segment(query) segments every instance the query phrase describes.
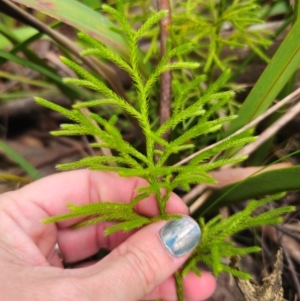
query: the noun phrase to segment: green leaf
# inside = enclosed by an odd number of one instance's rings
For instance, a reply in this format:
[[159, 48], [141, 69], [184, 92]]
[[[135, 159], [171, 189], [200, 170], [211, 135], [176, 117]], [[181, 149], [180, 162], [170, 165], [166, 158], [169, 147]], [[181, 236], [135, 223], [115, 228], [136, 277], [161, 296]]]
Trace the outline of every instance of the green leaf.
[[[102, 202], [98, 203], [88, 204], [78, 206], [71, 203], [68, 204], [69, 212], [58, 215], [44, 219], [43, 218], [43, 223], [47, 224], [50, 223], [62, 221], [67, 219], [71, 219], [81, 217], [92, 217], [101, 218], [97, 222], [108, 220], [113, 221], [124, 220], [124, 215], [126, 218], [126, 220], [131, 220], [135, 219], [139, 216], [133, 210], [131, 205], [122, 203], [112, 202]], [[77, 224], [78, 228], [82, 223]]]
[[105, 235], [109, 235], [117, 231], [122, 230], [125, 232], [128, 232], [134, 229], [136, 229], [146, 225], [150, 223], [150, 221], [148, 218], [140, 216], [137, 219], [129, 221], [126, 221], [110, 227], [105, 230]]
[[295, 167], [286, 168], [265, 172], [247, 179], [236, 184], [229, 185], [219, 190], [216, 190], [199, 209], [195, 214], [197, 216], [202, 215], [209, 211], [225, 206], [250, 199], [260, 197], [266, 195], [287, 191], [300, 190], [300, 166], [293, 166]]
[[81, 2], [87, 6], [88, 6], [93, 9], [98, 9], [101, 2], [102, 1], [96, 0], [82, 0]]
[[227, 136], [233, 133], [267, 110], [278, 94], [299, 66], [300, 62], [300, 18], [294, 25], [279, 48], [248, 96], [242, 106], [239, 112], [239, 117], [231, 123], [229, 128], [226, 134]]
[[[25, 26], [23, 27], [17, 28], [12, 30], [13, 35], [20, 41], [23, 41], [28, 39], [35, 35], [37, 32], [37, 30], [33, 28]], [[12, 45], [12, 44], [4, 35], [0, 35], [0, 48], [3, 49]], [[4, 25], [2, 24], [0, 24], [0, 32]]]
[[114, 156], [90, 156], [92, 157], [87, 157], [75, 162], [71, 163], [66, 163], [62, 165], [59, 165], [59, 166], [69, 170], [72, 169], [76, 169], [86, 167], [93, 167], [97, 168], [98, 165], [110, 163], [110, 162], [123, 163], [125, 164], [127, 161], [124, 159], [120, 157]]
[[38, 87], [47, 88], [53, 88], [53, 84], [40, 80], [36, 80], [26, 77], [28, 76], [16, 75], [9, 72], [5, 72], [0, 70], [0, 77], [2, 78], [20, 82], [20, 83], [24, 83], [30, 85]]
[[37, 64], [28, 60], [21, 58], [13, 54], [0, 50], [0, 57], [2, 57], [6, 59], [21, 65], [29, 68], [38, 72], [42, 74], [48, 78], [55, 83], [56, 83], [59, 88], [66, 91], [70, 97], [72, 96], [73, 98], [80, 97], [80, 96], [86, 98], [87, 94], [74, 87], [70, 86], [66, 84], [62, 81], [61, 77], [56, 74], [48, 69], [44, 68], [44, 67]]
[[44, 99], [40, 97], [36, 97], [35, 100], [37, 103], [54, 111], [58, 112], [66, 117], [71, 120], [78, 122], [79, 120], [73, 112], [61, 106], [49, 101]]
[[11, 158], [30, 176], [35, 180], [36, 180], [42, 177], [40, 173], [34, 166], [23, 157], [15, 151], [12, 148], [2, 141], [0, 141], [0, 148]]
[[82, 56], [89, 55], [98, 55], [113, 62], [122, 68], [130, 74], [132, 72], [131, 68], [126, 61], [125, 61], [118, 55], [114, 49], [110, 49], [107, 47], [101, 42], [93, 38], [88, 35], [81, 32], [77, 35], [81, 40], [91, 45], [91, 48], [88, 48], [81, 53]]
[[136, 38], [141, 38], [150, 28], [156, 24], [165, 16], [166, 16], [167, 12], [166, 10], [162, 10], [158, 12], [146, 21], [139, 29], [136, 34]]
[[82, 31], [96, 38], [109, 47], [117, 50], [123, 53], [127, 53], [127, 48], [125, 43], [120, 34], [113, 30], [114, 24], [101, 14], [93, 10], [80, 2], [73, 0], [49, 0], [45, 1], [35, 0], [12, 0], [15, 2], [25, 5], [70, 25], [81, 31]]

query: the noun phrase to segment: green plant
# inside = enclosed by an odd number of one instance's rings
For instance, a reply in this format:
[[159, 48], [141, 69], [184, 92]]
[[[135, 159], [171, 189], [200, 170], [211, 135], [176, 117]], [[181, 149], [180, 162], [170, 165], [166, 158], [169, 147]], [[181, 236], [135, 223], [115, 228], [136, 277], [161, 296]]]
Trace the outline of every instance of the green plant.
[[[269, 59], [264, 51], [271, 43], [270, 33], [262, 25], [260, 29], [256, 26], [263, 23], [262, 7], [255, 0], [213, 1], [191, 0], [187, 1], [170, 1], [172, 12], [172, 21], [169, 30], [172, 43], [175, 47], [189, 42], [191, 45], [186, 52], [177, 54], [174, 59], [181, 61], [196, 60], [201, 63], [200, 67], [187, 72], [183, 69], [179, 72], [174, 73], [172, 83], [174, 96], [180, 91], [180, 85], [188, 85], [190, 81], [201, 74], [206, 76], [204, 83], [197, 86], [185, 96], [182, 106], [187, 107], [198, 99], [213, 82], [218, 74], [230, 69], [236, 72], [243, 72], [243, 68], [239, 69], [235, 61], [235, 50], [247, 48], [267, 63]], [[153, 10], [153, 5], [148, 1], [124, 1], [125, 11], [132, 25], [146, 21]], [[143, 59], [144, 62], [157, 60], [159, 56], [159, 46], [157, 42], [160, 36], [160, 27], [156, 24], [145, 36], [149, 44]], [[215, 118], [221, 114], [226, 115], [236, 114], [239, 110], [240, 104], [232, 97], [227, 103], [223, 105], [221, 110], [215, 112]], [[190, 127], [197, 123], [197, 118], [190, 118], [175, 129], [172, 136], [177, 136], [184, 132]], [[220, 138], [213, 133], [204, 137], [199, 137], [194, 143], [197, 148], [202, 148], [209, 141]], [[225, 90], [232, 84], [225, 80], [219, 90]], [[159, 94], [159, 84], [153, 88], [153, 95]], [[133, 13], [135, 5], [141, 7], [137, 14]], [[214, 99], [206, 104], [206, 109], [213, 104]], [[150, 112], [150, 116], [155, 116], [155, 108]], [[136, 100], [135, 93], [131, 97], [132, 101]]]
[[[249, 47], [260, 57], [267, 62], [269, 59], [259, 47], [267, 47], [271, 41], [266, 38], [267, 30], [261, 29], [253, 29], [249, 30], [249, 26], [263, 23], [260, 12], [261, 8], [256, 0], [245, 0], [225, 1], [227, 0], [215, 1], [188, 0], [190, 1], [171, 1], [173, 15], [171, 32], [172, 40], [175, 45], [180, 45], [189, 39], [194, 46], [188, 54], [199, 55], [199, 59], [204, 60], [203, 72], [211, 74], [216, 67], [224, 71], [230, 66], [232, 67], [232, 58], [228, 57], [226, 58], [221, 56], [222, 51], [226, 45], [232, 48], [242, 48]], [[147, 54], [146, 59], [151, 58], [158, 50], [156, 44], [159, 34], [159, 30], [156, 26], [148, 34], [151, 38], [151, 46]], [[145, 8], [143, 16], [138, 15], [136, 20], [140, 21], [148, 17], [147, 11]], [[129, 11], [131, 4], [128, 4]], [[223, 31], [225, 26], [227, 30]]]
[[[82, 56], [93, 55], [111, 61], [129, 73], [133, 80], [138, 101], [137, 108], [118, 95], [95, 76], [70, 59], [62, 58], [62, 61], [79, 75], [81, 79], [69, 78], [63, 80], [67, 83], [94, 90], [102, 94], [102, 98], [73, 105], [73, 109], [69, 110], [41, 98], [35, 98], [38, 103], [60, 113], [73, 122], [61, 125], [61, 129], [51, 133], [55, 135], [92, 135], [102, 142], [90, 143], [93, 148], [108, 148], [114, 152], [114, 156], [100, 156], [88, 157], [76, 162], [58, 165], [58, 169], [62, 170], [86, 167], [93, 170], [114, 171], [125, 177], [138, 176], [148, 181], [149, 185], [138, 189], [136, 197], [128, 204], [122, 204], [111, 201], [81, 206], [69, 205], [70, 212], [44, 220], [46, 224], [76, 217], [85, 217], [85, 221], [77, 223], [75, 227], [87, 226], [104, 221], [116, 221], [120, 223], [106, 229], [107, 235], [120, 230], [129, 231], [160, 220], [166, 220], [181, 217], [173, 214], [166, 214], [166, 205], [172, 191], [179, 186], [188, 191], [191, 184], [202, 183], [215, 183], [214, 179], [209, 175], [208, 171], [230, 163], [242, 162], [246, 157], [232, 158], [220, 157], [216, 160], [211, 160], [214, 156], [234, 147], [246, 144], [255, 140], [249, 131], [224, 139], [217, 145], [200, 153], [183, 166], [176, 165], [168, 166], [168, 159], [173, 155], [193, 148], [192, 140], [200, 136], [219, 131], [224, 123], [233, 120], [235, 116], [214, 119], [214, 113], [227, 103], [233, 96], [233, 91], [220, 91], [231, 74], [227, 69], [196, 101], [185, 106], [183, 104], [187, 95], [198, 87], [206, 76], [198, 75], [187, 85], [182, 85], [178, 82], [178, 92], [174, 98], [171, 117], [161, 125], [156, 125], [151, 118], [149, 111], [153, 101], [152, 89], [162, 73], [171, 70], [191, 70], [199, 68], [199, 64], [195, 62], [174, 61], [175, 58], [191, 49], [192, 45], [188, 43], [172, 48], [171, 43], [167, 44], [166, 52], [147, 79], [141, 75], [139, 68], [139, 51], [138, 42], [152, 26], [165, 16], [166, 10], [155, 13], [136, 31], [131, 28], [123, 11], [122, 1], [118, 0], [117, 9], [104, 5], [103, 9], [112, 15], [124, 33], [128, 46], [129, 55], [127, 60], [88, 35], [82, 33], [78, 35], [89, 47], [82, 52]], [[254, 252], [260, 249], [255, 247], [241, 249], [226, 241], [227, 237], [248, 227], [277, 223], [282, 221], [282, 215], [293, 210], [293, 207], [285, 207], [269, 211], [256, 216], [252, 215], [255, 209], [279, 197], [278, 195], [263, 200], [250, 202], [246, 209], [223, 221], [217, 216], [206, 223], [200, 218], [200, 223], [203, 233], [202, 240], [182, 270], [175, 275], [179, 300], [183, 300], [182, 278], [190, 269], [197, 273], [197, 261], [205, 261], [217, 276], [222, 270], [243, 278], [249, 278], [248, 274], [236, 271], [220, 263], [220, 257]], [[145, 135], [146, 152], [141, 152], [123, 138], [119, 130], [115, 125], [117, 121], [117, 114], [107, 120], [94, 113], [88, 117], [79, 110], [86, 107], [109, 105], [117, 106], [136, 119]], [[134, 210], [134, 205], [151, 194], [154, 194], [161, 214], [151, 218], [137, 214]], [[169, 131], [176, 131], [176, 127], [193, 118], [197, 120], [196, 124], [192, 125], [183, 133], [168, 142], [162, 136]], [[212, 100], [216, 100], [213, 105], [205, 106]]]

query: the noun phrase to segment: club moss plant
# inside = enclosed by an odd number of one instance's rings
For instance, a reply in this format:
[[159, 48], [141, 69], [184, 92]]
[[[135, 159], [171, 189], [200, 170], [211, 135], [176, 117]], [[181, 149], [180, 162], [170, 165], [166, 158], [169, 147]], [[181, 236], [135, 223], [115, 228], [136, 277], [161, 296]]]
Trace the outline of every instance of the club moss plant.
[[[223, 124], [237, 117], [233, 116], [215, 119], [215, 112], [232, 99], [234, 92], [220, 90], [231, 74], [229, 70], [224, 71], [195, 102], [184, 105], [186, 96], [200, 85], [205, 79], [204, 75], [195, 76], [189, 83], [179, 86], [172, 102], [172, 113], [170, 118], [161, 125], [153, 124], [149, 111], [154, 100], [151, 91], [162, 73], [171, 70], [191, 70], [199, 68], [199, 63], [193, 61], [187, 62], [175, 60], [175, 58], [191, 49], [192, 45], [188, 43], [172, 48], [169, 42], [167, 46], [166, 52], [147, 79], [139, 72], [140, 56], [138, 43], [158, 21], [166, 15], [166, 10], [155, 13], [137, 30], [132, 29], [123, 11], [122, 1], [117, 1], [117, 9], [104, 5], [103, 9], [116, 20], [127, 41], [129, 53], [127, 61], [100, 42], [82, 32], [78, 36], [88, 47], [82, 52], [82, 56], [93, 55], [112, 62], [127, 72], [132, 78], [136, 92], [138, 104], [134, 106], [111, 90], [105, 83], [77, 63], [65, 57], [60, 59], [78, 74], [80, 78], [65, 78], [64, 82], [96, 91], [102, 94], [101, 98], [74, 104], [70, 110], [41, 98], [36, 98], [36, 102], [65, 116], [71, 123], [62, 124], [60, 129], [51, 133], [56, 136], [65, 135], [71, 136], [88, 135], [98, 138], [97, 142], [91, 143], [92, 148], [109, 148], [114, 156], [89, 156], [78, 161], [56, 166], [60, 171], [81, 168], [114, 172], [123, 177], [142, 177], [149, 184], [136, 190], [137, 194], [128, 205], [112, 201], [78, 206], [73, 205], [71, 199], [68, 205], [70, 212], [46, 219], [42, 222], [49, 223], [58, 222], [66, 219], [82, 217], [83, 221], [78, 222], [73, 228], [88, 226], [105, 221], [119, 222], [105, 230], [106, 235], [119, 231], [130, 231], [160, 220], [168, 220], [181, 217], [175, 214], [168, 214], [165, 209], [171, 193], [177, 186], [188, 191], [193, 184], [217, 182], [208, 172], [224, 165], [242, 162], [247, 157], [231, 158], [218, 156], [217, 160], [212, 160], [215, 155], [238, 146], [242, 146], [255, 140], [249, 131], [221, 140], [219, 144], [196, 155], [184, 165], [168, 165], [168, 160], [172, 155], [193, 149], [193, 140], [201, 136], [221, 131]], [[216, 276], [225, 271], [243, 279], [249, 279], [250, 275], [221, 263], [221, 258], [236, 255], [243, 255], [261, 250], [257, 246], [240, 248], [227, 238], [246, 228], [282, 222], [282, 216], [295, 208], [291, 207], [281, 207], [256, 215], [254, 210], [282, 196], [275, 195], [259, 201], [252, 201], [241, 211], [224, 220], [218, 215], [206, 222], [200, 217], [199, 222], [202, 232], [201, 241], [180, 271], [176, 272], [175, 276], [177, 287], [178, 299], [183, 300], [182, 278], [191, 270], [200, 276], [197, 264], [204, 261]], [[116, 127], [117, 115], [113, 115], [110, 119], [106, 119], [95, 113], [86, 116], [80, 109], [106, 105], [116, 106], [136, 119], [144, 134], [146, 150], [141, 152], [123, 138], [120, 130]], [[160, 213], [154, 217], [143, 216], [135, 212], [135, 205], [150, 195], [155, 195]], [[163, 138], [166, 131], [173, 131], [184, 122], [188, 121], [192, 118], [198, 121], [180, 135], [167, 141]]]

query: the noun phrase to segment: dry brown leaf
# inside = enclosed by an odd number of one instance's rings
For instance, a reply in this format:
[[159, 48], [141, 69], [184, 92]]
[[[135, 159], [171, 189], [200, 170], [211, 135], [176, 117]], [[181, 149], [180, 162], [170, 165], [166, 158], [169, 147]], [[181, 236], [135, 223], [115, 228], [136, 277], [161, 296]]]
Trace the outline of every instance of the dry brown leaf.
[[244, 167], [233, 168], [223, 169], [215, 171], [210, 172], [211, 175], [217, 180], [217, 184], [207, 185], [211, 188], [215, 189], [219, 189], [225, 186], [241, 181], [254, 174], [254, 173], [259, 174], [268, 171], [278, 169], [286, 168], [291, 166], [291, 164], [289, 163], [278, 163], [265, 168], [263, 166], [253, 167]]
[[[274, 265], [273, 272], [268, 276], [264, 278], [261, 286], [253, 284], [250, 281], [237, 278], [235, 278], [236, 282], [245, 298], [246, 301], [286, 301], [283, 297], [283, 293], [282, 282], [281, 276], [283, 267], [283, 254], [282, 249], [279, 249], [277, 253], [277, 257], [276, 261]], [[237, 264], [239, 260], [239, 255], [231, 258], [230, 266], [238, 270]]]

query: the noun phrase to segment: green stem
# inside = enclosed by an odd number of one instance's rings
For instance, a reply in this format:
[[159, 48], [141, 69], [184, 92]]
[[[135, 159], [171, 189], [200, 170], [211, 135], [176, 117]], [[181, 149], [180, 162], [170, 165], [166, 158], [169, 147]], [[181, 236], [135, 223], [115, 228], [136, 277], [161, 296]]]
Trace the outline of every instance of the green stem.
[[175, 278], [176, 285], [177, 291], [177, 295], [178, 301], [184, 301], [183, 290], [183, 278], [181, 274], [178, 271], [174, 274]]
[[166, 206], [171, 194], [171, 191], [169, 190], [168, 189], [165, 193], [164, 198], [163, 196], [162, 202], [165, 209], [166, 207]]
[[157, 192], [159, 193], [156, 193], [156, 197], [158, 205], [160, 212], [161, 215], [166, 215], [166, 208], [165, 208], [166, 206], [164, 204], [164, 199], [161, 194], [161, 192]]

